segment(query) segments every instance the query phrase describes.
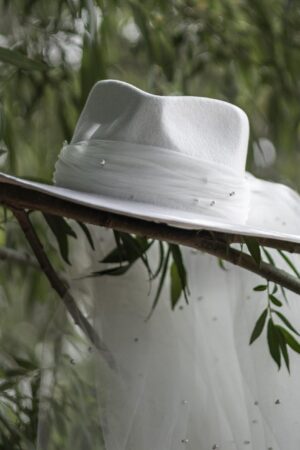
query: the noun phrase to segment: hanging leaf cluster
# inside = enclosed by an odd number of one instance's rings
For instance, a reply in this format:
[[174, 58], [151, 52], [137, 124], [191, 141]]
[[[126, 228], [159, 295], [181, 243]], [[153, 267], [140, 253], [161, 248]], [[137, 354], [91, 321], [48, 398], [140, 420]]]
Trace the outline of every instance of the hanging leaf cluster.
[[278, 287], [275, 283], [271, 292], [268, 283], [264, 285], [258, 285], [253, 290], [257, 292], [266, 291], [268, 303], [266, 308], [262, 312], [255, 325], [250, 338], [250, 346], [260, 336], [265, 328], [267, 333], [267, 341], [270, 354], [277, 365], [279, 370], [283, 361], [286, 366], [288, 371], [290, 371], [289, 355], [288, 348], [300, 354], [300, 343], [297, 341], [296, 336], [300, 337], [299, 333], [282, 312], [277, 308], [281, 308], [284, 305], [277, 295]]

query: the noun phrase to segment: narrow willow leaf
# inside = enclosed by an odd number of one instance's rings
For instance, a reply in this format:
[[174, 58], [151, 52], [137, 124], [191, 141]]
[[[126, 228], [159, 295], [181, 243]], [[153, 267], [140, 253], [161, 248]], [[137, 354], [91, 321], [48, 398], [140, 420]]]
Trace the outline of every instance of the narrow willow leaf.
[[145, 265], [150, 269], [147, 259], [144, 258], [144, 254], [149, 248], [153, 242], [149, 242], [146, 240], [140, 240], [136, 239], [130, 235], [125, 234], [127, 233], [115, 232], [115, 238], [117, 247], [111, 251], [108, 255], [103, 258], [101, 262], [106, 263], [110, 263], [135, 262], [138, 258], [142, 258]]
[[288, 256], [281, 250], [278, 250], [278, 251], [281, 256], [292, 270], [297, 277], [300, 278], [300, 274], [299, 272]]
[[79, 225], [86, 236], [87, 239], [93, 251], [95, 249], [92, 237], [90, 232], [88, 228], [85, 223], [78, 221], [77, 220], [78, 225]]
[[260, 265], [261, 261], [261, 254], [260, 247], [256, 239], [251, 237], [245, 237], [244, 240], [249, 252], [257, 264], [258, 265]]
[[273, 359], [276, 363], [278, 367], [279, 370], [281, 366], [281, 359], [280, 346], [278, 334], [276, 329], [272, 321], [272, 319], [269, 319], [268, 323], [267, 334], [267, 339], [270, 353]]
[[227, 268], [225, 267], [223, 259], [219, 258], [218, 257], [218, 262], [219, 266], [222, 270], [227, 271]]
[[265, 285], [258, 285], [252, 289], [255, 291], [263, 291], [267, 290], [267, 287], [269, 286]]
[[258, 319], [252, 332], [249, 344], [250, 345], [260, 336], [263, 330], [266, 320], [268, 310], [266, 308], [262, 313]]
[[172, 309], [174, 309], [177, 303], [180, 298], [181, 294], [183, 291], [183, 289], [180, 277], [178, 272], [178, 268], [175, 262], [173, 261], [170, 268], [170, 272], [171, 290], [171, 303]]
[[274, 284], [274, 286], [272, 292], [273, 296], [278, 290], [278, 288], [277, 284]]
[[0, 61], [14, 66], [24, 70], [30, 70], [30, 71], [34, 70], [43, 71], [47, 69], [47, 65], [42, 62], [33, 60], [29, 58], [23, 54], [15, 50], [3, 47], [0, 47]]
[[273, 294], [269, 294], [269, 298], [272, 303], [277, 306], [280, 307], [282, 306], [282, 302], [278, 299]]
[[169, 248], [166, 255], [163, 266], [161, 272], [161, 276], [159, 282], [159, 283], [155, 297], [149, 314], [146, 320], [148, 320], [151, 316], [154, 310], [157, 305], [161, 292], [165, 279], [168, 267], [171, 252], [170, 248]]
[[265, 255], [268, 261], [271, 265], [275, 266], [275, 263], [273, 258], [268, 250], [267, 251], [264, 247], [260, 247], [262, 248], [262, 251]]
[[100, 271], [93, 272], [93, 273], [82, 278], [89, 278], [102, 276], [106, 275], [115, 276], [123, 275], [124, 274], [130, 269], [131, 265], [132, 264], [126, 264], [126, 265], [114, 267], [114, 268], [105, 269]]
[[289, 332], [289, 331], [279, 325], [275, 326], [278, 328], [279, 328], [284, 337], [286, 342], [288, 346], [294, 350], [295, 352], [300, 353], [300, 345], [296, 340]]
[[135, 259], [139, 259], [139, 257], [147, 269], [149, 278], [153, 277], [152, 276], [152, 271], [150, 266], [149, 263], [147, 255], [147, 251], [153, 243], [155, 241], [148, 241], [147, 237], [142, 237], [138, 236], [134, 237], [130, 234], [122, 233], [122, 241], [124, 245], [129, 246], [134, 256], [135, 253], [136, 257]]
[[129, 260], [128, 256], [125, 252], [123, 248], [124, 247], [117, 248], [119, 247], [116, 247], [103, 258], [100, 262], [105, 263], [119, 263], [128, 262]]
[[169, 246], [171, 251], [174, 262], [176, 264], [178, 273], [182, 288], [182, 290], [184, 294], [186, 302], [188, 303], [187, 292], [188, 292], [187, 281], [187, 277], [186, 270], [184, 265], [181, 251], [179, 246], [174, 244], [170, 244]]
[[[116, 250], [118, 258], [119, 263], [123, 262], [122, 253], [123, 253], [122, 240], [121, 242], [120, 232], [113, 230], [113, 232], [116, 244]], [[107, 262], [109, 261], [104, 261]], [[118, 261], [113, 261], [116, 262]], [[126, 262], [126, 259], [125, 260]]]
[[282, 293], [284, 299], [286, 303], [287, 304], [288, 304], [288, 300], [286, 295], [285, 288], [284, 289], [281, 285], [280, 288], [280, 289]]
[[16, 383], [15, 383], [14, 379], [13, 381], [7, 381], [1, 382], [0, 387], [0, 392], [6, 391], [6, 390], [14, 388]]
[[289, 356], [287, 348], [287, 344], [285, 338], [280, 329], [275, 324], [275, 328], [277, 332], [279, 340], [279, 344], [281, 351], [283, 357], [288, 371], [290, 374]]
[[299, 332], [297, 332], [297, 331], [288, 320], [283, 314], [278, 311], [275, 311], [274, 309], [274, 311], [277, 315], [288, 328], [293, 332], [299, 336], [300, 336]]
[[162, 268], [163, 264], [165, 251], [164, 250], [164, 246], [163, 242], [159, 241], [158, 240], [159, 250], [159, 261], [158, 266], [154, 273], [153, 273], [152, 277], [153, 281], [159, 274]]
[[63, 217], [61, 217], [50, 214], [42, 213], [49, 227], [53, 233], [57, 240], [59, 247], [60, 253], [65, 262], [70, 265], [70, 262], [68, 256], [68, 249], [69, 251], [68, 242], [68, 235], [74, 238], [78, 238], [77, 237], [74, 231], [66, 221]]

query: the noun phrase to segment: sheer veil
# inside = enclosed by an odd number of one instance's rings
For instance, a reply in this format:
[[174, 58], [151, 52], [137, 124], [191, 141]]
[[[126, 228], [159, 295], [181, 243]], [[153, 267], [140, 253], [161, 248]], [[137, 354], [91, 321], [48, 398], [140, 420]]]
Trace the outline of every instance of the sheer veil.
[[[90, 227], [95, 245], [94, 251], [78, 224], [71, 222], [79, 239], [73, 239], [70, 259], [72, 263], [67, 273], [71, 289], [78, 305], [93, 325], [114, 359], [115, 369], [109, 368], [100, 353], [90, 346], [78, 328], [70, 323], [61, 307], [49, 325], [45, 338], [40, 399], [38, 450], [211, 450], [296, 450], [300, 448], [300, 357], [290, 349], [291, 375], [284, 366], [279, 372], [269, 353], [265, 331], [250, 347], [249, 340], [255, 323], [267, 305], [267, 292], [252, 290], [257, 285], [265, 282], [261, 278], [229, 264], [222, 269], [215, 258], [187, 248], [181, 248], [190, 292], [188, 305], [182, 297], [173, 311], [170, 304], [170, 270], [167, 271], [159, 302], [151, 317], [147, 320], [158, 287], [159, 277], [150, 283], [143, 263], [139, 259], [124, 275], [89, 277], [91, 273], [108, 268], [100, 262], [116, 246], [112, 230]], [[247, 150], [249, 125], [245, 113], [228, 103], [204, 98], [151, 95], [123, 82], [105, 80], [95, 85], [81, 114], [71, 143], [64, 146], [56, 165], [54, 178], [57, 184], [52, 189], [68, 188], [68, 198], [111, 211], [184, 226], [188, 223], [199, 228], [210, 222], [218, 229], [262, 236], [269, 232], [283, 238], [299, 235], [300, 200], [298, 195], [286, 186], [260, 180], [244, 172]], [[284, 313], [298, 330], [300, 326], [300, 299], [288, 292], [288, 304], [278, 290]], [[159, 247], [155, 242], [147, 253], [150, 267], [158, 267]], [[269, 252], [276, 263], [288, 271], [292, 269], [275, 249]], [[300, 258], [294, 255], [291, 259], [298, 267]]]
[[[73, 245], [71, 258], [72, 264], [68, 274], [74, 296], [91, 321], [110, 351], [116, 363], [116, 370], [109, 368], [96, 350], [91, 348], [77, 330], [77, 336], [70, 345], [71, 326], [66, 324], [63, 311], [58, 307], [57, 320], [53, 319], [45, 338], [45, 346], [53, 345], [58, 335], [64, 342], [55, 361], [48, 361], [46, 346], [44, 352], [44, 380], [41, 386], [38, 450], [52, 450], [57, 448], [95, 450], [207, 450], [211, 449], [234, 450], [294, 450], [300, 447], [300, 389], [300, 358], [295, 352], [290, 351], [291, 375], [283, 366], [279, 372], [269, 354], [265, 334], [249, 347], [249, 339], [256, 320], [266, 306], [266, 292], [253, 292], [253, 287], [262, 283], [262, 278], [227, 264], [224, 271], [215, 258], [187, 248], [181, 248], [187, 271], [190, 294], [188, 305], [182, 298], [173, 312], [170, 305], [170, 279], [166, 278], [158, 305], [150, 319], [146, 320], [151, 308], [158, 281], [154, 280], [150, 286], [147, 273], [141, 261], [136, 262], [128, 272], [121, 276], [106, 276], [78, 279], [102, 268], [100, 262], [115, 245], [112, 230], [90, 227], [97, 248], [93, 252], [83, 236]], [[288, 293], [288, 303], [283, 306], [286, 315], [297, 328], [300, 322], [300, 302], [296, 295]], [[158, 245], [154, 244], [148, 252], [149, 262], [156, 268], [158, 261]], [[59, 403], [62, 398], [68, 398], [65, 408], [55, 408], [54, 400]], [[275, 260], [287, 270], [275, 249], [272, 253]], [[56, 365], [56, 384], [53, 380], [53, 364]], [[294, 264], [299, 264], [299, 257], [293, 256]], [[65, 436], [60, 443], [58, 435]], [[59, 390], [57, 380], [62, 380]], [[52, 378], [48, 373], [52, 366]]]

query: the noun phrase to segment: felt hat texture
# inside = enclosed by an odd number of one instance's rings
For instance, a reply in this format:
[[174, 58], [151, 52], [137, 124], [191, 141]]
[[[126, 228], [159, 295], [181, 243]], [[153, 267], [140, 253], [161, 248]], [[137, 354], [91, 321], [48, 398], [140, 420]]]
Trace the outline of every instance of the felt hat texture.
[[220, 231], [226, 233], [277, 239], [300, 243], [300, 196], [288, 186], [256, 178], [245, 170], [248, 146], [249, 130], [248, 118], [241, 109], [229, 103], [214, 99], [192, 96], [158, 96], [143, 91], [127, 83], [115, 80], [104, 80], [97, 83], [92, 89], [77, 123], [71, 143], [64, 143], [55, 166], [53, 185], [38, 183], [0, 173], [0, 183], [10, 183], [101, 210], [187, 229]]

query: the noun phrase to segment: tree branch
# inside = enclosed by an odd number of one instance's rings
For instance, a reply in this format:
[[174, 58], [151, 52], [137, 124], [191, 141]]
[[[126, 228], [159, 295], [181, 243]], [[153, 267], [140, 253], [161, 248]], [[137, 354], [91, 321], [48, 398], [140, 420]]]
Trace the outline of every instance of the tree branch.
[[[0, 203], [11, 209], [30, 209], [65, 217], [80, 221], [121, 231], [190, 247], [213, 255], [255, 273], [300, 295], [300, 281], [288, 273], [262, 261], [259, 267], [251, 256], [229, 247], [229, 243], [238, 242], [243, 242], [245, 236], [215, 232], [188, 230], [173, 227], [160, 223], [154, 223], [122, 215], [111, 213], [80, 205], [70, 201], [56, 198], [48, 194], [40, 193], [33, 190], [6, 182], [0, 180], [2, 185], [0, 196]], [[256, 238], [259, 245], [275, 248], [290, 252], [300, 253], [300, 244], [266, 238]]]
[[40, 267], [36, 259], [29, 254], [30, 253], [16, 251], [16, 250], [6, 247], [0, 247], [0, 260], [5, 261], [10, 261], [28, 266], [32, 267], [32, 268], [40, 270]]
[[96, 332], [78, 308], [68, 289], [68, 287], [59, 277], [56, 273], [47, 256], [43, 249], [42, 244], [29, 219], [25, 211], [11, 207], [11, 208], [25, 235], [43, 271], [47, 277], [52, 287], [58, 294], [62, 300], [67, 310], [75, 322], [81, 329], [89, 339], [94, 346], [98, 349], [103, 357], [111, 368], [115, 368], [115, 364], [111, 354]]

